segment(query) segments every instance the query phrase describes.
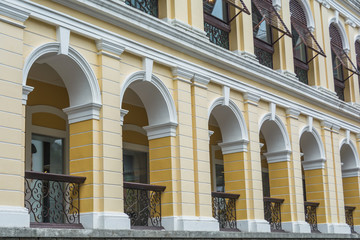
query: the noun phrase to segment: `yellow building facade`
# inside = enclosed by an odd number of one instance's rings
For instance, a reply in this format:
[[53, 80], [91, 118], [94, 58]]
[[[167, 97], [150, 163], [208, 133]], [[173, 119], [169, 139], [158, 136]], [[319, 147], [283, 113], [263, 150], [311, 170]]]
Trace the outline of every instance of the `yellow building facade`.
[[284, 231], [294, 233], [360, 233], [360, 92], [358, 70], [360, 66], [360, 4], [353, 0], [236, 0], [202, 0], [2, 0], [0, 7], [0, 227], [74, 227], [94, 229], [133, 229], [142, 227], [175, 231], [218, 231], [226, 229], [248, 232]]

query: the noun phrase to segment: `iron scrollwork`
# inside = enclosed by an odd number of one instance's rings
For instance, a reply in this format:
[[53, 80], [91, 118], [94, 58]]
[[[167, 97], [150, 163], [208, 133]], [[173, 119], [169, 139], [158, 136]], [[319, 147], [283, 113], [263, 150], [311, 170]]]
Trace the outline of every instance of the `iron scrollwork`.
[[79, 194], [80, 184], [84, 182], [86, 178], [84, 177], [77, 177], [58, 174], [54, 174], [35, 172], [25, 172], [25, 206], [29, 212], [31, 225], [58, 224], [66, 224], [77, 225], [81, 228], [82, 226], [80, 222], [80, 199]]
[[124, 2], [128, 5], [140, 10], [141, 11], [146, 13], [155, 17], [158, 17], [158, 0], [127, 0]]
[[352, 233], [356, 233], [354, 228], [354, 224], [353, 213], [356, 207], [346, 206], [345, 207], [345, 212], [346, 222], [350, 227]]
[[157, 186], [153, 185], [136, 183], [124, 182], [125, 213], [129, 216], [131, 223], [131, 227], [143, 227], [162, 228], [161, 219], [161, 193], [165, 190], [165, 186]]
[[228, 32], [213, 25], [209, 23], [205, 22], [204, 25], [204, 30], [207, 34], [207, 36], [211, 42], [217, 45], [226, 49], [229, 49], [229, 34]]
[[305, 221], [310, 225], [311, 231], [312, 232], [319, 232], [317, 222], [317, 215], [316, 210], [319, 205], [319, 203], [311, 202], [304, 202], [305, 212]]
[[218, 220], [219, 224], [220, 230], [237, 230], [236, 217], [236, 201], [239, 197], [241, 195], [236, 194], [232, 194], [219, 192], [212, 192], [212, 207], [213, 217]]
[[264, 197], [264, 216], [265, 220], [269, 222], [270, 224], [271, 231], [284, 231], [282, 230], [281, 217], [281, 205], [284, 201], [284, 199], [280, 199]]

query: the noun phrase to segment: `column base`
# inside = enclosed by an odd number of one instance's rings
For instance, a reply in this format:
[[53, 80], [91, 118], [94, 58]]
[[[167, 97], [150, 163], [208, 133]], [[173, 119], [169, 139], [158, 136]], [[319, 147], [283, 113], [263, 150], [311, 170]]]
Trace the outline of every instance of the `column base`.
[[87, 213], [81, 213], [80, 216], [80, 220], [84, 228], [91, 229], [130, 229], [130, 221], [129, 217], [125, 213], [115, 212], [89, 212]]
[[5, 206], [0, 206], [0, 228], [3, 227], [30, 227], [30, 216], [27, 209], [23, 207]]
[[351, 232], [350, 226], [346, 224], [330, 223], [325, 223], [323, 224], [318, 224], [318, 228], [321, 233], [328, 233], [345, 234], [350, 234]]
[[162, 225], [166, 230], [173, 231], [219, 231], [219, 224], [217, 220], [211, 217], [203, 217], [181, 216], [172, 216], [170, 217], [162, 217]]
[[311, 229], [309, 224], [307, 222], [303, 221], [300, 221], [296, 222], [282, 222], [282, 226], [283, 230], [288, 231], [286, 232], [301, 233], [311, 233]]
[[355, 232], [360, 233], [360, 225], [354, 225], [354, 230]]
[[237, 222], [237, 226], [240, 231], [245, 232], [271, 232], [270, 228], [270, 224], [265, 220], [261, 219], [248, 219], [246, 220], [238, 220]]

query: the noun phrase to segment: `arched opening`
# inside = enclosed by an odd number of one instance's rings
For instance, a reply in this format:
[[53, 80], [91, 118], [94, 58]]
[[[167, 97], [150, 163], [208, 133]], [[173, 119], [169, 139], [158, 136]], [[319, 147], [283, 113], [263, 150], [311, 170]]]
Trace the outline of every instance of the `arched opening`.
[[341, 166], [343, 184], [344, 202], [345, 208], [346, 222], [350, 227], [352, 232], [360, 231], [360, 210], [359, 212], [360, 204], [360, 175], [359, 158], [354, 144], [350, 141], [343, 141], [341, 145], [340, 151], [340, 155], [342, 167]]
[[313, 129], [306, 127], [303, 131], [300, 137], [300, 146], [302, 169], [302, 177], [304, 198], [305, 210], [305, 219], [310, 225], [312, 232], [319, 232], [318, 227], [318, 223], [326, 223], [325, 192], [326, 194], [324, 172], [325, 160], [325, 156], [322, 142], [319, 134]]
[[286, 131], [286, 129], [280, 119], [276, 115], [273, 119], [269, 113], [262, 119], [259, 138], [260, 146], [262, 176], [264, 203], [264, 217], [270, 224], [271, 231], [281, 231], [283, 227], [288, 228], [283, 223], [291, 221], [290, 198], [289, 200], [290, 190], [290, 177], [291, 175], [290, 170], [291, 168], [289, 164], [291, 151], [288, 137]]
[[331, 48], [333, 71], [334, 83], [334, 87], [335, 91], [340, 99], [344, 101], [351, 101], [349, 78], [354, 74], [358, 74], [355, 66], [348, 55], [349, 45], [345, 30], [342, 25], [336, 22], [336, 20], [332, 20], [329, 29], [331, 41]]
[[247, 132], [244, 120], [239, 110], [230, 99], [229, 106], [223, 105], [225, 98], [219, 98], [213, 102], [210, 108], [209, 115], [209, 133], [210, 139], [209, 143], [212, 180], [213, 198], [213, 216], [219, 221], [220, 229], [229, 229], [236, 228], [236, 220], [243, 220], [247, 219], [246, 201], [236, 201], [238, 197], [245, 199], [247, 195], [245, 181], [245, 153], [247, 149]]
[[300, 81], [306, 84], [315, 85], [314, 73], [314, 67], [311, 61], [319, 54], [325, 57], [325, 54], [317, 42], [313, 34], [309, 29], [314, 30], [314, 26], [310, 8], [308, 5], [307, 1], [297, 0], [291, 0], [290, 3], [291, 23], [293, 39], [294, 70], [296, 74]]
[[121, 103], [123, 123], [122, 131], [123, 147], [123, 174], [125, 194], [124, 199], [124, 211], [130, 218], [132, 227], [147, 227], [162, 228], [161, 221], [161, 217], [168, 216], [174, 216], [174, 197], [172, 193], [175, 178], [174, 173], [175, 169], [173, 160], [174, 154], [172, 147], [176, 133], [176, 113], [174, 103], [170, 94], [160, 79], [153, 75], [150, 81], [145, 81], [145, 72], [138, 72], [129, 76], [125, 82], [121, 90]]
[[[83, 143], [83, 137], [80, 132], [74, 135], [74, 125], [80, 126], [87, 120], [98, 119], [100, 106], [100, 92], [96, 78], [89, 65], [83, 57], [70, 47], [68, 55], [59, 55], [59, 43], [48, 43], [37, 48], [27, 57], [23, 72], [23, 102], [26, 106], [25, 174], [26, 185], [25, 192], [25, 206], [29, 209], [31, 225], [36, 226], [51, 224], [71, 224], [75, 227], [82, 227], [79, 216], [80, 212], [79, 184], [85, 182], [85, 177], [79, 177], [71, 176], [88, 169], [89, 161], [86, 157], [93, 158], [92, 151], [89, 151], [89, 146], [93, 143], [91, 138], [88, 144]], [[77, 151], [69, 151], [71, 145]], [[86, 161], [83, 165], [78, 163]], [[37, 196], [34, 192], [40, 192]]]

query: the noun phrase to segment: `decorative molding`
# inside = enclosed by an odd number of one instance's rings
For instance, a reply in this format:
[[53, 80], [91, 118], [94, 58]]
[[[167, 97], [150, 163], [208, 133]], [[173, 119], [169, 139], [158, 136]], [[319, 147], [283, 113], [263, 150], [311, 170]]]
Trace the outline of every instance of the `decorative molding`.
[[144, 81], [146, 81], [151, 82], [152, 78], [153, 66], [153, 62], [155, 62], [151, 59], [146, 57], [144, 58], [143, 59], [143, 69], [145, 72]]
[[348, 130], [346, 130], [346, 144], [350, 144], [350, 131]]
[[327, 0], [315, 0], [318, 2], [326, 8], [329, 9], [330, 7], [330, 5]]
[[343, 178], [354, 177], [360, 177], [360, 167], [356, 167], [354, 168], [346, 169], [342, 169], [342, 176]]
[[307, 121], [308, 119], [308, 132], [312, 133], [313, 131], [313, 117], [309, 116], [308, 115]]
[[270, 120], [274, 121], [276, 116], [276, 104], [271, 102], [269, 106], [271, 108], [269, 109], [270, 115]]
[[269, 164], [272, 163], [283, 162], [290, 161], [291, 150], [283, 150], [282, 151], [278, 151], [274, 152], [264, 153], [265, 158], [266, 156], [267, 161]]
[[325, 129], [330, 131], [333, 124], [331, 122], [324, 120], [322, 121], [321, 122], [321, 126]]
[[20, 24], [16, 22], [6, 19], [2, 17], [0, 17], [0, 21], [6, 23], [17, 27], [22, 29], [26, 28], [26, 26], [22, 24]]
[[22, 23], [26, 21], [29, 17], [31, 13], [30, 12], [32, 11], [27, 11], [25, 10], [21, 7], [16, 6], [15, 4], [11, 4], [11, 1], [10, 4], [4, 1], [0, 1], [0, 15], [3, 15], [18, 21], [22, 22]]
[[70, 38], [70, 30], [61, 26], [57, 26], [56, 30], [56, 34], [57, 40], [60, 44], [59, 50], [58, 54], [61, 55], [68, 55], [69, 50]]
[[208, 130], [208, 134], [209, 138], [210, 140], [210, 138], [214, 133], [214, 131]]
[[245, 103], [247, 103], [252, 104], [257, 106], [257, 105], [261, 98], [258, 94], [250, 93], [251, 92], [247, 92], [243, 94], [243, 99], [244, 97]]
[[177, 28], [187, 32], [190, 32], [198, 38], [202, 38], [204, 40], [208, 41], [208, 37], [206, 36], [206, 32], [202, 30], [196, 28], [177, 19], [170, 19], [164, 18], [166, 19], [162, 19], [171, 25]]
[[331, 128], [334, 133], [338, 133], [341, 128], [339, 125], [333, 124], [332, 123], [332, 128]]
[[191, 83], [191, 81], [189, 80], [193, 79], [194, 75], [194, 73], [193, 71], [189, 71], [188, 69], [180, 67], [176, 67], [172, 68], [172, 75], [174, 76], [174, 80], [180, 80], [185, 81], [189, 83]]
[[272, 2], [273, 6], [275, 9], [275, 10], [279, 12], [281, 9], [281, 0], [273, 0]]
[[[96, 46], [99, 52], [97, 53], [99, 54], [103, 54], [114, 58], [119, 60], [122, 58], [118, 57], [125, 51], [125, 47], [121, 46], [121, 45], [103, 38], [100, 39], [96, 41]], [[105, 51], [107, 52], [104, 52]], [[109, 54], [110, 53], [112, 54]]]
[[27, 102], [28, 96], [34, 89], [34, 87], [26, 85], [23, 85], [22, 88], [22, 104], [25, 105], [26, 105]]
[[247, 152], [247, 145], [249, 141], [245, 140], [238, 140], [240, 141], [227, 142], [223, 143], [219, 143], [217, 144], [221, 147], [222, 153], [223, 155], [228, 154], [236, 153], [241, 152]]
[[301, 112], [295, 109], [291, 108], [287, 108], [286, 111], [286, 116], [294, 119], [298, 119]]
[[223, 86], [223, 99], [224, 97], [223, 105], [225, 106], [229, 106], [230, 94], [230, 88], [227, 86]]
[[[123, 26], [132, 26], [128, 30], [157, 41], [166, 46], [176, 49], [181, 49], [184, 53], [202, 60], [211, 63], [252, 80], [267, 85], [275, 90], [284, 91], [291, 95], [306, 101], [330, 112], [339, 114], [359, 123], [360, 110], [349, 104], [318, 90], [270, 69], [225, 50], [206, 41], [198, 41], [195, 45], [193, 35], [179, 31], [172, 26], [158, 19], [149, 17], [122, 4], [115, 5], [108, 1], [98, 0], [81, 1], [74, 0], [64, 1], [52, 0], [116, 25]], [[329, 120], [347, 128], [354, 132], [359, 132], [359, 126], [337, 118], [331, 115], [277, 95], [273, 93], [219, 73], [213, 70], [173, 56], [119, 35], [78, 19], [40, 5], [34, 2], [15, 0], [3, 0], [2, 3], [8, 5], [16, 5], [30, 12], [34, 18], [56, 25], [63, 25], [76, 33], [92, 39], [100, 39], [100, 36], [125, 46], [128, 52], [143, 57], [145, 53], [153, 59], [160, 63], [170, 67], [180, 66], [194, 72], [210, 77], [212, 82], [221, 85], [225, 84], [236, 91], [255, 93], [265, 101], [271, 101], [280, 106], [287, 106], [298, 110], [307, 115], [311, 115], [315, 118]], [[356, 19], [355, 23], [360, 21]]]
[[100, 111], [102, 104], [92, 103], [82, 105], [78, 106], [74, 106], [63, 109], [63, 110], [68, 116], [68, 120], [69, 124], [70, 124], [87, 120], [95, 119], [97, 120], [99, 119]]
[[254, 62], [259, 63], [259, 61], [256, 55], [252, 53], [244, 51], [234, 50], [236, 51], [232, 51], [236, 54], [240, 56], [249, 61], [253, 61]]
[[196, 84], [201, 87], [202, 86], [204, 87], [208, 85], [210, 81], [210, 78], [204, 75], [203, 75], [196, 73], [195, 73], [192, 79], [193, 83]]
[[124, 120], [125, 115], [128, 114], [129, 111], [124, 109], [121, 109], [120, 112], [120, 125], [123, 126]]
[[326, 159], [324, 158], [319, 158], [321, 159], [317, 159], [302, 161], [302, 165], [305, 171], [307, 170], [324, 169], [325, 167]]
[[159, 139], [159, 138], [168, 137], [175, 137], [176, 135], [176, 129], [178, 124], [174, 122], [168, 122], [170, 123], [166, 123], [157, 125], [147, 126], [143, 127], [146, 132], [147, 132], [148, 140]]
[[352, 20], [348, 18], [347, 20], [346, 18], [345, 24], [350, 26], [354, 28], [358, 26], [352, 21]]

